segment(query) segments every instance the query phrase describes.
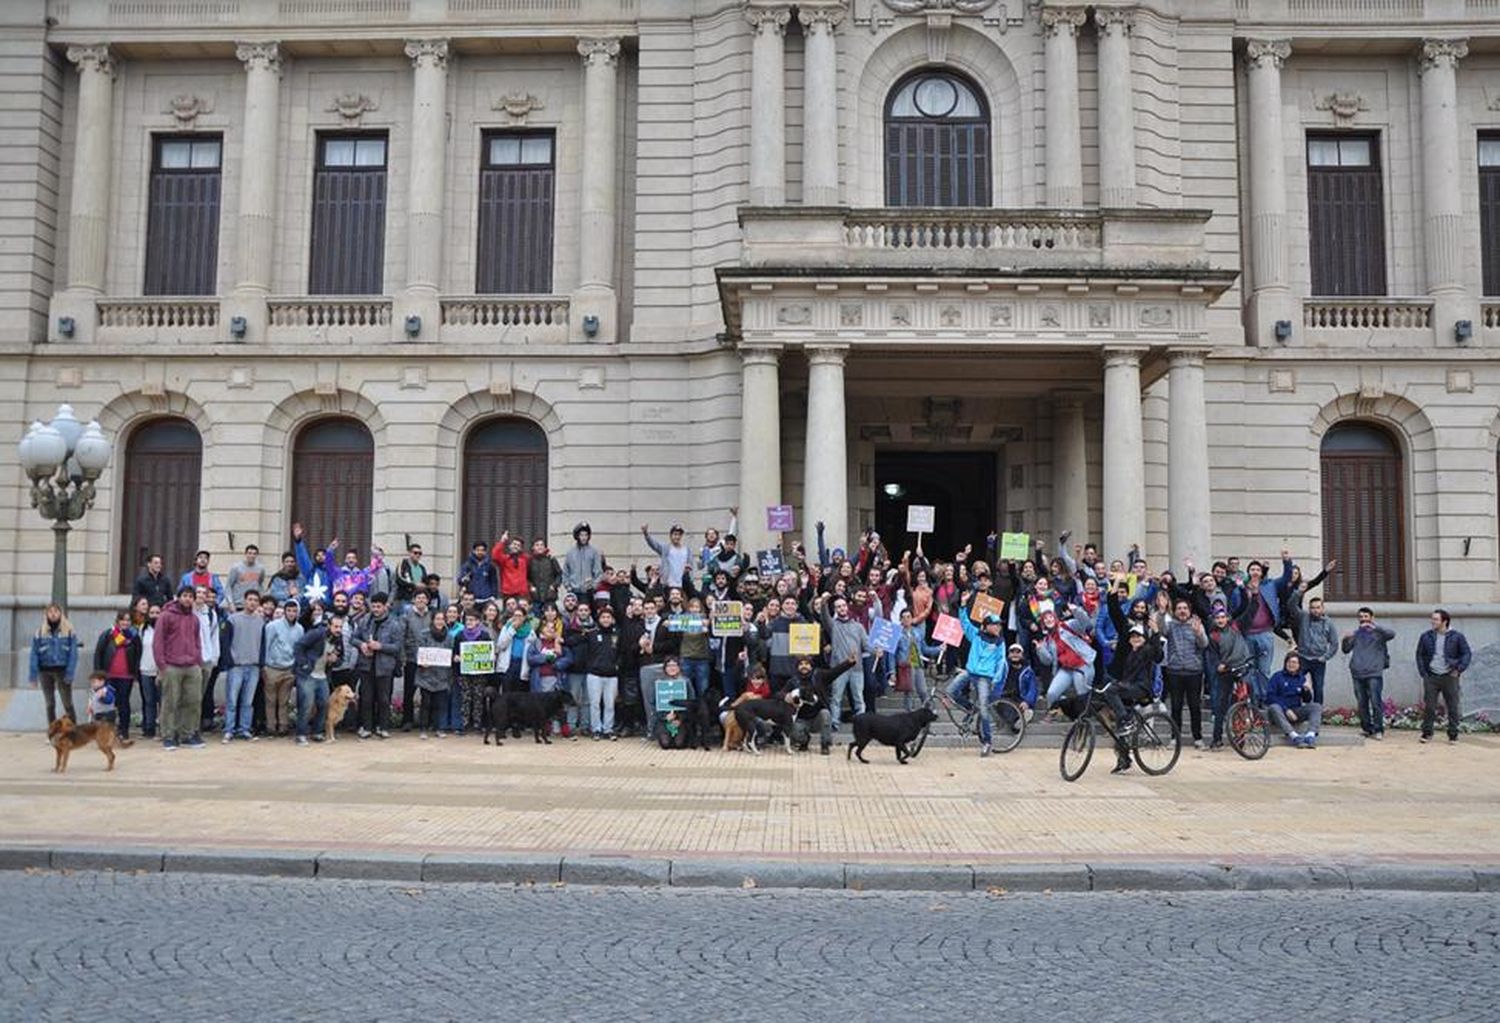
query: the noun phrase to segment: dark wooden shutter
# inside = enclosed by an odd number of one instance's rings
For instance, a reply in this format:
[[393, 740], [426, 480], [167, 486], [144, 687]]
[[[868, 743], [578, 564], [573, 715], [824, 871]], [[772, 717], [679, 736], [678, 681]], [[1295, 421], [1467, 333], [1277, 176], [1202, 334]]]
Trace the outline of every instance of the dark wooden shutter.
[[1481, 160], [1479, 171], [1479, 191], [1483, 295], [1490, 297], [1500, 296], [1500, 159], [1488, 160], [1489, 152], [1500, 146], [1500, 136], [1491, 135], [1480, 138]]
[[292, 521], [303, 523], [310, 547], [324, 546], [337, 536], [341, 541], [340, 561], [344, 550], [355, 548], [366, 565], [372, 534], [373, 484], [373, 441], [367, 428], [359, 421], [345, 417], [317, 420], [299, 432], [293, 447], [292, 495]]
[[[946, 118], [893, 113], [893, 103], [915, 78], [934, 77], [931, 70], [916, 73], [897, 84], [887, 102], [885, 129], [885, 183], [886, 205], [900, 207], [958, 207], [991, 205], [990, 136], [986, 111], [979, 116]], [[979, 89], [960, 77], [943, 73], [935, 77], [946, 78], [981, 102]]]
[[1379, 158], [1379, 137], [1370, 135], [1308, 135], [1309, 151], [1320, 142], [1368, 141], [1370, 159], [1363, 165], [1308, 165], [1309, 226], [1312, 291], [1315, 296], [1384, 296], [1387, 292], [1383, 216], [1383, 194]]
[[[221, 190], [221, 140], [219, 135], [190, 137], [158, 136], [153, 141], [153, 166], [148, 193], [148, 217], [143, 294], [182, 296], [215, 294]], [[186, 166], [164, 165], [163, 152], [186, 154]]]
[[174, 580], [192, 565], [199, 542], [202, 443], [198, 431], [190, 422], [175, 417], [149, 421], [133, 431], [126, 444], [123, 471], [120, 478], [121, 528], [118, 555], [118, 585], [121, 592], [129, 592], [149, 554], [161, 554], [165, 572]]
[[382, 149], [380, 165], [329, 163], [329, 144], [352, 140], [345, 136], [324, 136], [319, 139], [319, 160], [314, 180], [310, 259], [309, 293], [316, 295], [383, 294], [383, 272], [387, 174], [383, 136], [361, 136], [352, 141], [381, 144]]
[[[546, 294], [552, 289], [554, 166], [551, 133], [498, 133], [485, 136], [479, 191], [479, 225], [476, 294]], [[492, 158], [493, 139], [528, 139], [545, 140], [549, 156], [545, 164], [509, 162]]]
[[535, 537], [548, 535], [547, 522], [548, 465], [547, 440], [541, 429], [527, 420], [495, 419], [474, 429], [465, 442], [463, 468], [463, 506], [461, 548], [466, 550], [475, 541], [493, 543], [505, 529], [528, 542]]
[[[1335, 428], [1325, 439], [1321, 456], [1323, 560], [1338, 559], [1338, 569], [1324, 584], [1328, 600], [1397, 601], [1405, 600], [1404, 507], [1401, 457], [1393, 442], [1376, 428], [1355, 424]], [[1335, 431], [1343, 431], [1344, 438], [1335, 437]]]

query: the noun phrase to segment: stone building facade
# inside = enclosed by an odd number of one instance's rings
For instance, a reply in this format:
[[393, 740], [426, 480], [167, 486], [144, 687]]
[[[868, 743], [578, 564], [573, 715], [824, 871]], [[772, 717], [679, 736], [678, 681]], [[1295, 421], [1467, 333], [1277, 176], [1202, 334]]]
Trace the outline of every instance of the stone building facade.
[[[1496, 455], [1500, 421], [1500, 183], [1500, 21], [1490, 0], [1141, 0], [1090, 4], [978, 0], [15, 0], [0, 9], [6, 188], [0, 225], [0, 398], [15, 432], [65, 401], [119, 440], [93, 511], [72, 537], [78, 608], [113, 608], [131, 564], [163, 543], [209, 547], [221, 567], [248, 541], [275, 557], [297, 516], [397, 550], [409, 535], [445, 575], [473, 538], [504, 518], [562, 541], [584, 519], [613, 560], [645, 559], [638, 524], [719, 525], [735, 503], [746, 550], [771, 546], [761, 508], [792, 503], [801, 533], [822, 519], [840, 545], [919, 498], [938, 505], [944, 541], [982, 537], [985, 524], [1050, 537], [1067, 527], [1118, 555], [1136, 543], [1157, 563], [1291, 552], [1309, 565], [1343, 554], [1332, 598], [1375, 603], [1409, 637], [1432, 604], [1447, 603], [1480, 644], [1500, 636]], [[0, 448], [0, 554], [13, 566], [0, 643], [16, 648], [47, 591], [52, 543], [8, 444]]]

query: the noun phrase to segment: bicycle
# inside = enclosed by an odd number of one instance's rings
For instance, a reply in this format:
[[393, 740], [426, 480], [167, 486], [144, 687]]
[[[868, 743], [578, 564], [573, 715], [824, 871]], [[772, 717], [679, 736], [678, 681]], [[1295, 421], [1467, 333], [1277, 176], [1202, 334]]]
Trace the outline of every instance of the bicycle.
[[1065, 737], [1059, 760], [1060, 772], [1064, 781], [1072, 782], [1081, 777], [1092, 759], [1096, 742], [1095, 727], [1102, 728], [1114, 743], [1125, 741], [1133, 758], [1142, 771], [1151, 776], [1161, 776], [1172, 770], [1181, 755], [1181, 736], [1178, 726], [1166, 712], [1154, 707], [1144, 714], [1134, 706], [1127, 708], [1135, 728], [1127, 735], [1122, 735], [1103, 715], [1094, 702], [1095, 693], [1103, 691], [1091, 689], [1085, 700], [1084, 707]]
[[1258, 760], [1265, 756], [1271, 744], [1270, 722], [1262, 706], [1254, 700], [1247, 677], [1248, 671], [1243, 671], [1235, 675], [1232, 693], [1233, 702], [1227, 714], [1227, 738], [1232, 749], [1246, 760]]
[[[997, 697], [990, 700], [992, 741], [991, 746], [993, 752], [1005, 753], [1015, 749], [1024, 738], [1027, 722], [1026, 713], [1018, 702], [1002, 697]], [[947, 679], [933, 676], [929, 683], [929, 696], [922, 706], [929, 707], [938, 704], [959, 733], [961, 742], [967, 743], [971, 736], [977, 738], [979, 734], [979, 709], [971, 703], [966, 707], [947, 693]], [[930, 725], [924, 727], [913, 742], [908, 745], [908, 756], [915, 757], [924, 746], [930, 731]]]

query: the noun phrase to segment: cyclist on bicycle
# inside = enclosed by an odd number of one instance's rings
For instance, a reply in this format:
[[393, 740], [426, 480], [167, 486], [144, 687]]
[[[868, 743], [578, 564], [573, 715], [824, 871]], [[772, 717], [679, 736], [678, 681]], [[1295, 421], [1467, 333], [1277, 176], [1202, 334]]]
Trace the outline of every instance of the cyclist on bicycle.
[[1163, 655], [1160, 634], [1148, 635], [1144, 625], [1131, 625], [1127, 634], [1127, 649], [1116, 657], [1116, 680], [1114, 685], [1102, 690], [1096, 690], [1096, 694], [1103, 696], [1115, 715], [1116, 725], [1115, 749], [1118, 763], [1111, 773], [1120, 773], [1129, 769], [1131, 765], [1129, 744], [1125, 740], [1134, 728], [1134, 719], [1128, 708], [1150, 701], [1154, 694], [1154, 668]]
[[1235, 625], [1231, 622], [1229, 610], [1221, 604], [1214, 607], [1208, 651], [1215, 670], [1212, 696], [1213, 728], [1210, 750], [1221, 749], [1224, 724], [1235, 682], [1253, 669], [1253, 655], [1248, 644]]
[[1093, 623], [1081, 608], [1075, 608], [1069, 621], [1063, 622], [1051, 605], [1041, 611], [1039, 619], [1043, 635], [1034, 641], [1037, 660], [1054, 671], [1047, 692], [1049, 712], [1058, 706], [1060, 700], [1070, 691], [1078, 696], [1086, 695], [1095, 677], [1096, 650], [1092, 642]]
[[[1007, 671], [1002, 621], [997, 614], [986, 613], [981, 628], [975, 628], [967, 608], [973, 592], [963, 595], [959, 620], [964, 634], [970, 645], [965, 669], [956, 674], [947, 687], [948, 696], [965, 709], [977, 708], [979, 717], [980, 757], [988, 757], [992, 751], [992, 718], [990, 705], [994, 686], [998, 684], [1003, 687]], [[968, 702], [966, 691], [971, 682], [975, 691], [973, 705]]]

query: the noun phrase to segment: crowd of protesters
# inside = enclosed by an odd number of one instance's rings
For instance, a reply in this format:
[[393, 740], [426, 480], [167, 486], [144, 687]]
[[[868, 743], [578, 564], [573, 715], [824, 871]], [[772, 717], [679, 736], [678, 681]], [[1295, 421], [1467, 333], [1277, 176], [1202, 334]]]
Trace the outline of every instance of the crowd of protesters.
[[[346, 684], [357, 696], [341, 723], [362, 739], [386, 739], [394, 728], [440, 737], [479, 731], [496, 692], [567, 689], [573, 699], [556, 730], [569, 738], [660, 737], [655, 681], [680, 682], [689, 697], [798, 694], [802, 744], [817, 727], [824, 753], [848, 712], [862, 713], [889, 689], [925, 703], [930, 670], [952, 675], [951, 695], [979, 703], [982, 755], [989, 753], [989, 700], [1004, 695], [1031, 712], [1108, 685], [1111, 700], [1164, 701], [1198, 748], [1220, 749], [1231, 691], [1242, 680], [1294, 746], [1316, 747], [1328, 664], [1346, 655], [1365, 736], [1384, 738], [1383, 683], [1394, 635], [1366, 606], [1342, 633], [1314, 592], [1337, 563], [1307, 579], [1285, 549], [1278, 564], [1227, 558], [1205, 568], [1155, 569], [1137, 551], [1107, 562], [1094, 544], [1070, 544], [1065, 531], [1051, 554], [1039, 543], [1028, 558], [1001, 559], [992, 533], [981, 557], [969, 547], [939, 560], [916, 546], [895, 556], [872, 530], [850, 551], [825, 546], [820, 522], [815, 553], [798, 544], [764, 565], [738, 548], [733, 508], [727, 530], [707, 529], [697, 544], [673, 524], [664, 540], [640, 528], [655, 563], [612, 567], [580, 522], [560, 558], [545, 537], [475, 541], [449, 584], [426, 566], [416, 543], [393, 565], [376, 546], [366, 560], [334, 539], [312, 550], [299, 524], [277, 565], [265, 563], [254, 545], [221, 577], [205, 550], [178, 576], [152, 555], [135, 582], [130, 605], [87, 648], [57, 605], [50, 605], [30, 644], [30, 680], [44, 691], [49, 722], [61, 712], [76, 718], [71, 688], [81, 652], [92, 654], [92, 708], [115, 717], [122, 737], [136, 729], [170, 749], [202, 747], [215, 728], [226, 742], [290, 735], [299, 745], [323, 740], [330, 694]], [[1470, 646], [1439, 609], [1414, 652], [1427, 706], [1420, 740], [1433, 737], [1436, 704], [1444, 704], [1449, 741], [1459, 737], [1460, 679], [1470, 662]], [[726, 601], [740, 603], [739, 630], [705, 626]], [[817, 651], [793, 653], [795, 625], [819, 625]], [[934, 634], [943, 615], [959, 619], [963, 641], [940, 644]], [[463, 653], [469, 643], [492, 643], [490, 659], [472, 671]], [[878, 619], [892, 622], [894, 640], [879, 648], [871, 639]]]

